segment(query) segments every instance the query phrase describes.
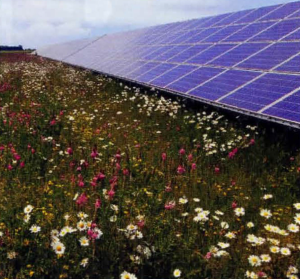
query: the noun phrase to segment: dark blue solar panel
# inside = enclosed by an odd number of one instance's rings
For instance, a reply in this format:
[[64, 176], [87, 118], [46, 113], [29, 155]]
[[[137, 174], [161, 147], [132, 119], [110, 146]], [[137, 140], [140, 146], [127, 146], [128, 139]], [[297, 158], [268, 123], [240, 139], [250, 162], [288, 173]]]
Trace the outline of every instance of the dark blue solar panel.
[[165, 87], [168, 84], [175, 81], [176, 80], [185, 75], [196, 69], [197, 67], [186, 65], [179, 65], [179, 66], [165, 73], [159, 77], [149, 82], [153, 85], [161, 87]]
[[262, 112], [265, 114], [273, 116], [291, 120], [291, 121], [300, 122], [300, 108], [299, 110], [300, 104], [300, 91], [296, 92], [298, 93], [295, 93], [281, 101], [264, 111]]
[[194, 96], [200, 97], [211, 100], [216, 100], [234, 90], [261, 74], [257, 72], [244, 71], [234, 70], [228, 70], [201, 86], [196, 88], [189, 93]]
[[190, 58], [198, 54], [199, 54], [209, 48], [212, 45], [206, 44], [202, 44], [204, 45], [199, 44], [201, 45], [196, 45], [191, 47], [185, 51], [182, 52], [172, 58], [167, 62], [171, 62], [180, 63], [184, 62]]
[[263, 22], [261, 23], [254, 23], [241, 30], [224, 40], [224, 42], [243, 42], [249, 39], [253, 36], [264, 30], [274, 24], [274, 22]]
[[138, 76], [142, 75], [155, 67], [159, 65], [159, 63], [155, 62], [151, 62], [147, 63], [143, 65], [127, 75], [128, 78], [132, 78], [133, 79], [137, 77]]
[[182, 30], [196, 29], [203, 28], [201, 27], [205, 24], [208, 24], [208, 22], [212, 22], [212, 17], [206, 17], [208, 18], [203, 18], [195, 20], [192, 21], [194, 22], [190, 22], [192, 23], [188, 25], [181, 29]]
[[255, 10], [251, 13], [235, 22], [236, 23], [248, 23], [253, 22], [259, 19], [272, 11], [276, 8], [280, 6], [277, 5], [275, 6], [265, 7]]
[[[272, 116], [278, 117], [282, 118], [286, 120], [289, 120], [300, 123], [300, 113], [295, 111], [290, 111], [285, 107], [282, 108], [282, 109], [275, 106], [267, 110], [265, 114]], [[298, 108], [299, 106], [300, 104], [298, 104]]]
[[136, 59], [143, 59], [151, 53], [155, 51], [156, 51], [157, 47], [151, 46], [144, 46], [140, 51], [136, 53]]
[[211, 17], [210, 16], [210, 20], [201, 25], [201, 28], [206, 28], [210, 27], [219, 22], [225, 18], [231, 15], [230, 13], [226, 13], [228, 14], [223, 14]]
[[173, 83], [168, 85], [166, 88], [184, 93], [185, 93], [206, 81], [217, 75], [224, 70], [221, 69], [205, 67], [202, 67], [193, 72], [188, 75], [185, 76], [177, 81]]
[[118, 67], [114, 68], [111, 69], [111, 72], [115, 75], [121, 76], [125, 76], [128, 73], [145, 64], [145, 63], [140, 61], [134, 62], [130, 64], [130, 61], [126, 61], [126, 62], [125, 66]]
[[267, 30], [258, 35], [251, 39], [249, 40], [252, 41], [267, 41], [278, 40], [300, 27], [300, 20], [298, 19], [288, 19], [283, 21], [282, 21], [271, 27]]
[[261, 52], [250, 58], [238, 66], [239, 67], [243, 68], [256, 69], [265, 69], [263, 70], [271, 69], [277, 65], [283, 62], [289, 58], [290, 57], [300, 52], [300, 43], [276, 43], [265, 50]]
[[289, 18], [300, 17], [300, 9], [299, 11], [290, 15]]
[[179, 53], [180, 53], [186, 50], [191, 47], [188, 45], [180, 45], [178, 46], [174, 46], [173, 48], [159, 56], [154, 59], [157, 61], [166, 61], [168, 60]]
[[214, 28], [210, 28], [202, 30], [202, 32], [192, 37], [188, 37], [190, 38], [184, 41], [186, 43], [198, 43], [202, 41], [208, 37], [208, 36], [212, 35], [221, 29], [220, 27], [216, 27]]
[[168, 51], [174, 47], [172, 46], [165, 46], [161, 47], [154, 47], [155, 51], [150, 53], [151, 54], [145, 55], [144, 54], [144, 58], [143, 56], [142, 59], [147, 60], [155, 60], [155, 58], [161, 55], [165, 52]]
[[291, 34], [282, 40], [285, 41], [289, 41], [300, 40], [300, 30], [297, 30], [297, 31]]
[[172, 69], [173, 68], [177, 66], [173, 64], [163, 63], [161, 64], [160, 64], [156, 67], [152, 69], [144, 74], [137, 77], [137, 80], [141, 82], [145, 82], [146, 83], [156, 78], [160, 75], [161, 75], [167, 71]]
[[237, 45], [231, 44], [224, 44], [220, 45], [216, 45], [212, 47], [198, 55], [188, 60], [187, 59], [187, 63], [198, 64], [204, 64], [215, 58], [223, 53], [227, 51]]
[[214, 25], [212, 26], [220, 26], [232, 24], [236, 22], [238, 20], [246, 16], [252, 12], [252, 10], [247, 10], [245, 11], [241, 11], [233, 13], [229, 16], [218, 22]]
[[[300, 75], [300, 55], [299, 55], [288, 61], [276, 69], [278, 71], [290, 72], [299, 73]], [[300, 77], [299, 78], [300, 80]]]
[[234, 93], [224, 98], [219, 102], [232, 105], [242, 108], [257, 111], [268, 105], [272, 103], [286, 94], [291, 92], [300, 86], [300, 81], [299, 76], [295, 76], [275, 74], [267, 74], [240, 89]]
[[180, 44], [186, 41], [192, 37], [194, 37], [194, 36], [199, 34], [204, 30], [200, 30], [199, 29], [195, 30], [191, 30], [183, 33], [184, 34], [180, 33], [180, 36], [176, 37], [173, 41], [170, 42], [173, 44]]
[[181, 31], [185, 31], [188, 30], [193, 29], [193, 27], [196, 21], [197, 22], [198, 22], [199, 25], [201, 20], [201, 22], [204, 22], [209, 19], [211, 18], [209, 17], [207, 18], [195, 19], [182, 22], [182, 25], [181, 25], [179, 30]]
[[214, 65], [230, 67], [244, 60], [251, 55], [252, 55], [257, 52], [269, 45], [270, 44], [264, 43], [244, 43], [246, 44], [242, 44], [226, 53], [215, 60], [214, 60], [209, 63], [210, 65]]
[[288, 16], [294, 12], [298, 9], [300, 9], [300, 2], [295, 2], [291, 3], [288, 3], [283, 6], [282, 7], [277, 9], [273, 12], [268, 15], [267, 15], [260, 19], [262, 20], [271, 20], [280, 19]]
[[206, 38], [203, 42], [218, 42], [224, 39], [244, 27], [244, 25], [232, 25], [234, 26], [229, 26]]
[[156, 41], [155, 42], [156, 45], [161, 44], [169, 44], [180, 37], [184, 35], [184, 33], [182, 32], [178, 32], [176, 33], [172, 33], [164, 35], [166, 36], [160, 37], [160, 39]]

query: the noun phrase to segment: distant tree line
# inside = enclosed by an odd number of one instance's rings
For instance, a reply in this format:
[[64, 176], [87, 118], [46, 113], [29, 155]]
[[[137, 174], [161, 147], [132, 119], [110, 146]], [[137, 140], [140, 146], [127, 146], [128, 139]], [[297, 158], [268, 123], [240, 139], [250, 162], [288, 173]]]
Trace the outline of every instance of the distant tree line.
[[23, 51], [23, 46], [21, 45], [17, 46], [0, 46], [0, 51]]

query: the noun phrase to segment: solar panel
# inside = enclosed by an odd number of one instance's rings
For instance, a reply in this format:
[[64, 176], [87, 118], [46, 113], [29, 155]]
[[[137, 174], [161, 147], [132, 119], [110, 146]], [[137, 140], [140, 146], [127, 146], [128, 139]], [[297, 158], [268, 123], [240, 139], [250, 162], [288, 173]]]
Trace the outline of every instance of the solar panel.
[[276, 24], [260, 34], [249, 40], [252, 41], [271, 41], [278, 40], [285, 36], [294, 31], [300, 27], [300, 20], [298, 19], [287, 19]]
[[288, 3], [277, 9], [271, 13], [260, 19], [263, 20], [274, 20], [281, 19], [287, 17], [295, 12], [299, 9], [300, 9], [300, 2], [291, 2], [293, 3]]
[[255, 10], [251, 13], [250, 13], [244, 17], [238, 20], [236, 23], [251, 23], [259, 19], [273, 11], [279, 8], [280, 6], [281, 5], [277, 5], [275, 6], [265, 7]]
[[231, 105], [253, 111], [258, 111], [262, 109], [266, 106], [277, 100], [286, 94], [287, 94], [300, 87], [300, 80], [299, 76], [292, 76], [280, 74], [276, 74], [270, 73], [271, 74], [266, 74], [261, 77], [224, 98], [218, 100], [222, 103]]
[[298, 17], [299, 19], [300, 15], [300, 10], [290, 15], [289, 18], [297, 18]]
[[248, 40], [252, 37], [271, 26], [274, 25], [274, 22], [262, 22], [260, 23], [254, 23], [250, 25], [247, 26], [243, 29], [223, 40], [225, 42], [243, 42]]
[[46, 47], [37, 51], [40, 55], [139, 83], [151, 87], [155, 87], [217, 106], [223, 107], [262, 118], [266, 118], [300, 128], [299, 114], [300, 106], [299, 94], [300, 88], [300, 1], [290, 3], [244, 11], [230, 13], [180, 22], [170, 23], [131, 31], [105, 35], [101, 37], [75, 41]]
[[214, 78], [210, 81], [192, 90], [189, 94], [203, 98], [211, 100], [216, 100], [246, 83], [258, 76], [260, 74], [257, 72], [244, 71], [236, 70], [229, 70]]
[[206, 63], [227, 51], [235, 46], [234, 44], [221, 44], [219, 45], [215, 45], [201, 53], [187, 60], [187, 63], [197, 64], [201, 65]]
[[254, 56], [248, 59], [244, 62], [239, 65], [239, 67], [247, 69], [256, 69], [267, 70], [271, 69], [277, 65], [278, 65], [286, 60], [290, 57], [300, 52], [300, 42], [298, 43], [286, 43], [282, 42], [284, 43], [276, 43], [272, 45], [268, 48]]
[[166, 88], [184, 93], [186, 93], [192, 89], [198, 86], [204, 82], [212, 78], [217, 75], [224, 70], [221, 69], [205, 67], [201, 67], [195, 71], [173, 82], [166, 86]]
[[284, 41], [296, 41], [298, 40], [299, 42], [300, 38], [300, 30], [296, 30], [296, 31], [292, 33], [288, 36], [284, 38]]
[[299, 72], [300, 59], [300, 55], [297, 55], [297, 56], [290, 60], [286, 62], [276, 69], [277, 71], [281, 71], [286, 72], [295, 73]]
[[279, 102], [273, 106], [263, 111], [264, 114], [291, 120], [291, 121], [300, 122], [300, 111], [299, 107], [300, 101], [300, 91], [297, 91], [299, 92], [293, 94], [290, 96]]
[[222, 55], [218, 58], [213, 60], [209, 64], [213, 65], [230, 67], [244, 60], [255, 53], [256, 53], [264, 48], [265, 48], [270, 44], [264, 43], [246, 43], [240, 45], [226, 53]]

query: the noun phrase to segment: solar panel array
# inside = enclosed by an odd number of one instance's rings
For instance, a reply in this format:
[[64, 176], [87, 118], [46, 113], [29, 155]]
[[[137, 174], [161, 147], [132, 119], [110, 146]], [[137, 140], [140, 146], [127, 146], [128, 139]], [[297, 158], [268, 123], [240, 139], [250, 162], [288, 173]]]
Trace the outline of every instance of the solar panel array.
[[37, 51], [40, 55], [64, 62], [149, 86], [158, 88], [204, 102], [279, 122], [300, 128], [300, 1], [284, 4], [237, 12], [150, 27], [133, 31], [106, 35], [101, 37], [77, 41], [47, 47]]

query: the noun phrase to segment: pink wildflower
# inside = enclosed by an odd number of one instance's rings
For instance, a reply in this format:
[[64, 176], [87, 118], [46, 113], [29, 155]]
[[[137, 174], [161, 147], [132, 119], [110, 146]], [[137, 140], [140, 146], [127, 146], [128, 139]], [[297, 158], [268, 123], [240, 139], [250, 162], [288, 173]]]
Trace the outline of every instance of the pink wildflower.
[[185, 173], [186, 170], [185, 169], [183, 166], [179, 165], [177, 169], [177, 173], [181, 175]]
[[233, 210], [234, 209], [237, 207], [237, 202], [235, 201], [233, 201], [231, 206]]
[[82, 206], [83, 206], [87, 203], [88, 199], [88, 198], [85, 193], [83, 193], [77, 198], [76, 203], [77, 205]]
[[100, 199], [96, 199], [95, 204], [95, 208], [97, 209], [101, 207], [101, 200]]
[[179, 152], [179, 153], [181, 156], [185, 155], [186, 152], [185, 149], [181, 148]]
[[211, 252], [207, 252], [207, 253], [204, 258], [206, 259], [210, 259], [212, 255], [212, 253]]
[[67, 148], [67, 153], [70, 155], [74, 154], [73, 153], [73, 149], [70, 147]]
[[175, 201], [171, 201], [167, 203], [166, 203], [164, 207], [165, 207], [166, 210], [170, 210], [174, 208], [176, 204], [176, 202]]

